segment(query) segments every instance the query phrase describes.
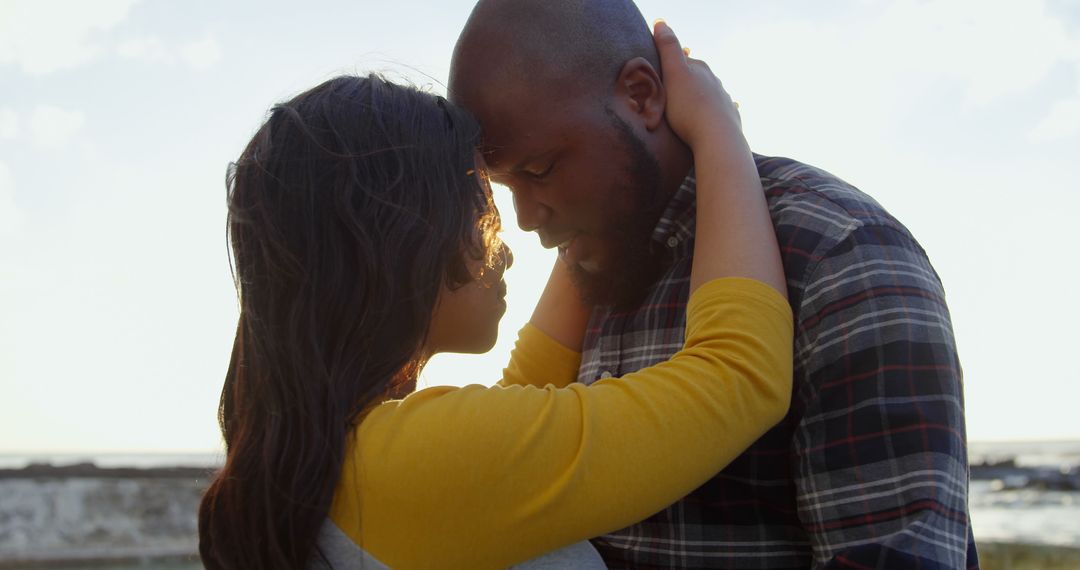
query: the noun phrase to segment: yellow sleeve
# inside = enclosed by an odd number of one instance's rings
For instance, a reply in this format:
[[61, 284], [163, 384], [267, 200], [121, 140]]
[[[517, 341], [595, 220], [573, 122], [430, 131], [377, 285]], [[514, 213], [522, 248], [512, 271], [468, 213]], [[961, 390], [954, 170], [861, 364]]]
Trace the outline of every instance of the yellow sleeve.
[[689, 300], [686, 346], [669, 361], [619, 378], [599, 381], [591, 386], [477, 386], [431, 388], [376, 407], [356, 429], [354, 446], [347, 456], [331, 513], [333, 521], [362, 548], [393, 568], [501, 568], [581, 540], [628, 526], [662, 509], [704, 483], [785, 415], [790, 400], [792, 369], [792, 316], [786, 301], [767, 285], [747, 279], [725, 278], [703, 285]]
[[550, 384], [561, 389], [575, 380], [581, 360], [581, 354], [564, 346], [531, 324], [527, 324], [520, 331], [508, 364], [503, 373], [503, 378], [497, 383], [501, 386], [520, 385], [530, 385], [540, 388]]

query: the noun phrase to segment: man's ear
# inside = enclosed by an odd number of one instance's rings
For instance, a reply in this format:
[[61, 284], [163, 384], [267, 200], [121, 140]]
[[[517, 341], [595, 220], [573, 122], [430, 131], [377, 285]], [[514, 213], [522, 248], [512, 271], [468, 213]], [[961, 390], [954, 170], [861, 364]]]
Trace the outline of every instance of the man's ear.
[[627, 61], [621, 69], [616, 82], [615, 97], [633, 115], [637, 116], [648, 131], [652, 131], [659, 127], [664, 115], [666, 104], [666, 93], [661, 79], [655, 68], [644, 57], [636, 57]]

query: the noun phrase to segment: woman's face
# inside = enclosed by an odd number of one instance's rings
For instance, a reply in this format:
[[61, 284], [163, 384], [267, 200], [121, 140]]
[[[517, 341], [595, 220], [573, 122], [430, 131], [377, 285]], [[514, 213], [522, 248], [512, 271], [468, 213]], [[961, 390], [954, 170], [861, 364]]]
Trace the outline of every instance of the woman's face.
[[[484, 268], [482, 277], [453, 290], [443, 285], [432, 319], [428, 337], [428, 354], [442, 352], [482, 353], [491, 349], [497, 339], [499, 322], [506, 309], [506, 284], [502, 277], [505, 270], [512, 262], [512, 255], [507, 247], [503, 245], [505, 254], [495, 268]], [[475, 276], [484, 265], [478, 261], [470, 266]]]
[[[477, 276], [474, 280], [456, 289], [442, 285], [429, 330], [426, 351], [429, 356], [441, 352], [482, 353], [492, 349], [498, 336], [498, 325], [506, 309], [506, 284], [502, 276], [514, 261], [510, 248], [500, 242], [491, 245], [500, 249], [492, 267], [487, 267], [485, 261], [468, 259], [469, 275]], [[491, 191], [483, 174], [484, 162], [478, 152], [476, 175], [487, 193]]]

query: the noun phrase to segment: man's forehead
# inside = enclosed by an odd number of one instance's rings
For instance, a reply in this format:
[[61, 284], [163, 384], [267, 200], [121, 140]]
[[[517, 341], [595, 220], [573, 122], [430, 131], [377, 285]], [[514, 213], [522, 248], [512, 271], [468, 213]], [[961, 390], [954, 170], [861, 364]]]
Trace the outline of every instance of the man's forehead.
[[485, 141], [481, 146], [481, 150], [488, 170], [494, 172], [510, 172], [527, 152], [518, 151], [512, 146], [495, 144]]
[[490, 108], [478, 116], [483, 132], [481, 148], [492, 169], [510, 169], [519, 161], [527, 161], [549, 153], [567, 144], [573, 139], [575, 132], [584, 128], [589, 121], [586, 115], [588, 110], [572, 103], [551, 102], [550, 106], [523, 104], [499, 111]]
[[512, 167], [508, 162], [519, 160], [555, 138], [551, 122], [546, 123], [534, 115], [518, 110], [504, 113], [492, 113], [480, 118], [483, 133], [481, 147], [490, 168], [497, 169]]
[[486, 133], [482, 140], [481, 149], [489, 169], [493, 171], [508, 172], [524, 168], [531, 161], [539, 159], [561, 148], [567, 141], [564, 131], [551, 123], [516, 129], [507, 129], [496, 136], [489, 137]]

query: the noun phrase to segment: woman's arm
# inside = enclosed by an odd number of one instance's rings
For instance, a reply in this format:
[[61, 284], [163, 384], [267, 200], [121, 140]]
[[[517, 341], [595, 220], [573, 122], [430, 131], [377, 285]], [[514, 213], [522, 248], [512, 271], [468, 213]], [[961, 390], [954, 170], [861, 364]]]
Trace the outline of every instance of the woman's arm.
[[585, 332], [592, 307], [584, 303], [578, 290], [572, 281], [569, 270], [561, 259], [557, 259], [544, 290], [529, 322], [544, 333], [564, 346], [576, 352], [580, 352]]
[[505, 566], [584, 539], [625, 527], [667, 506], [705, 482], [784, 416], [791, 396], [792, 323], [789, 305], [773, 289], [755, 280], [731, 278], [712, 281], [695, 291], [689, 302], [686, 348], [669, 361], [620, 378], [564, 388], [524, 386], [498, 387], [431, 388], [375, 408], [360, 425], [342, 472], [330, 518], [351, 538], [390, 567], [495, 568]]
[[540, 388], [550, 385], [556, 388], [565, 387], [576, 380], [581, 360], [581, 354], [568, 348], [543, 332], [530, 322], [520, 330], [507, 367], [503, 371], [503, 375], [497, 384], [502, 387], [531, 385]]
[[712, 279], [723, 277], [747, 277], [767, 283], [786, 298], [786, 285], [778, 246], [755, 163], [741, 129], [741, 121], [736, 107], [718, 80], [704, 62], [689, 58], [684, 52], [677, 37], [666, 23], [659, 21], [654, 26], [655, 40], [661, 61], [667, 98], [666, 117], [670, 126], [693, 150], [697, 184], [697, 211], [696, 238], [691, 276], [691, 292]]
[[529, 322], [520, 332], [508, 364], [499, 383], [500, 386], [523, 385], [564, 387], [575, 380], [581, 359], [580, 352], [591, 308], [583, 302], [564, 262], [556, 260], [548, 281]]

